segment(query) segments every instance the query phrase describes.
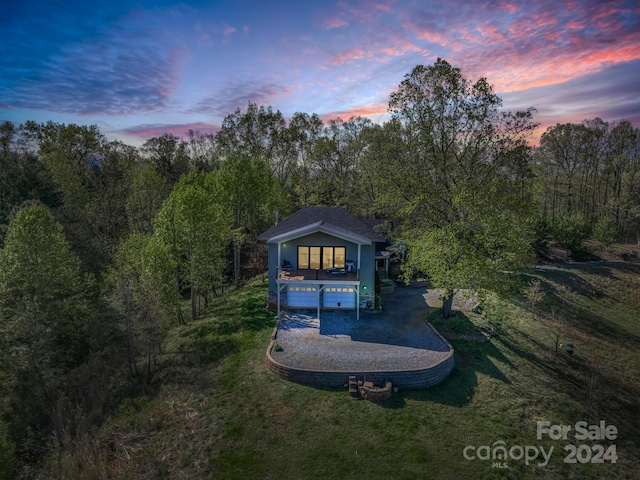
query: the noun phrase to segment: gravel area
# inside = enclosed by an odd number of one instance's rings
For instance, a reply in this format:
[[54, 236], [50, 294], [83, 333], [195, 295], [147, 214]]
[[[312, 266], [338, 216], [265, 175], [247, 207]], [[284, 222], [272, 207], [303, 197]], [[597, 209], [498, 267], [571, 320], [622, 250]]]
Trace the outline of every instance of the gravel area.
[[450, 345], [433, 332], [426, 321], [429, 310], [425, 285], [417, 282], [409, 286], [399, 286], [393, 293], [383, 297], [383, 312], [375, 313], [361, 311], [359, 322], [354, 311], [321, 311], [321, 320], [318, 320], [316, 310], [292, 310], [286, 313], [280, 322], [275, 344], [282, 346], [282, 351], [271, 350], [272, 359], [291, 367], [332, 371], [381, 371], [415, 369], [422, 369], [438, 363], [448, 356]]

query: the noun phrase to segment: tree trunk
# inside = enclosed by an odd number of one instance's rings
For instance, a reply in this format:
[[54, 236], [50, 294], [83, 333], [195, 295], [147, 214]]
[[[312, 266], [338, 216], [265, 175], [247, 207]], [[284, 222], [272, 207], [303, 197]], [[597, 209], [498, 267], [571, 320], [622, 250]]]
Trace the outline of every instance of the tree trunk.
[[450, 291], [446, 291], [443, 295], [442, 299], [443, 303], [441, 313], [443, 318], [450, 318], [452, 315], [452, 306], [454, 294], [456, 292]]
[[234, 284], [236, 287], [239, 285], [240, 271], [240, 259], [241, 247], [238, 243], [234, 242], [234, 248], [233, 246], [234, 256]]
[[192, 321], [196, 320], [197, 316], [197, 291], [196, 287], [192, 283], [191, 288], [191, 319]]
[[180, 290], [180, 282], [178, 269], [176, 269], [174, 274], [176, 283], [176, 307], [179, 324], [184, 325], [185, 323], [180, 304], [181, 299]]

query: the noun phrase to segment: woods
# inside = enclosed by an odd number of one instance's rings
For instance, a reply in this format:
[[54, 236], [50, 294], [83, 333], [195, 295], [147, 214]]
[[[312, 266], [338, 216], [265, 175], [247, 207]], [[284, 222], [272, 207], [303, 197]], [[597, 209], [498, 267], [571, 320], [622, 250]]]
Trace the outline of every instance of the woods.
[[[73, 404], [74, 417], [66, 421], [65, 428], [90, 418], [97, 424], [110, 407], [107, 396], [153, 383], [155, 356], [163, 353], [163, 336], [168, 328], [195, 320], [208, 306], [210, 299], [266, 268], [266, 250], [255, 238], [281, 218], [304, 206], [343, 206], [356, 215], [402, 225], [388, 235], [408, 248], [404, 275], [423, 274], [444, 291], [449, 310], [456, 289], [499, 290], [511, 286], [506, 273], [530, 266], [551, 241], [574, 251], [591, 235], [605, 244], [640, 241], [640, 132], [629, 121], [610, 123], [598, 118], [550, 127], [535, 148], [527, 143], [536, 124], [534, 110], [506, 112], [487, 79], [467, 80], [460, 70], [440, 59], [433, 65], [413, 68], [389, 99], [390, 120], [379, 125], [360, 117], [322, 121], [317, 115], [298, 112], [288, 119], [270, 107], [251, 104], [228, 115], [216, 136], [191, 131], [185, 140], [170, 134], [150, 139], [138, 149], [109, 139], [95, 126], [3, 122], [0, 131], [0, 478], [41, 464], [63, 433], [60, 423], [61, 399]], [[78, 399], [77, 377], [97, 372], [124, 380], [118, 387], [103, 385], [101, 402]]]

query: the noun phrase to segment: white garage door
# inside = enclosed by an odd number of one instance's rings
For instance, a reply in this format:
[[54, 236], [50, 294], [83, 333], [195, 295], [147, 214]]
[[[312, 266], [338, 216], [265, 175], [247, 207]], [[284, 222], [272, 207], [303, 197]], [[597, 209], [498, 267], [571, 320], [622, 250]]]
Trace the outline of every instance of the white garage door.
[[325, 287], [324, 291], [323, 306], [327, 308], [336, 308], [355, 309], [356, 305], [356, 295], [355, 288], [351, 286], [349, 287], [335, 287]]
[[289, 286], [287, 296], [287, 304], [289, 307], [304, 308], [317, 308], [318, 302], [318, 295], [316, 287], [302, 286]]

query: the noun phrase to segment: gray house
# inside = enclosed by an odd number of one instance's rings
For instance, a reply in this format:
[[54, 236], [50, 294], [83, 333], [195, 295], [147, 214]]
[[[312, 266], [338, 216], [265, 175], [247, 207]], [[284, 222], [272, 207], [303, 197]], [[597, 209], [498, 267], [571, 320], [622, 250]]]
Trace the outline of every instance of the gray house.
[[357, 318], [361, 307], [373, 306], [375, 297], [376, 246], [384, 245], [385, 239], [368, 223], [350, 214], [346, 209], [338, 207], [305, 207], [259, 236], [258, 240], [266, 242], [269, 248], [269, 297], [277, 302], [278, 316], [282, 303], [289, 308], [317, 309], [319, 319], [321, 308], [356, 310]]

